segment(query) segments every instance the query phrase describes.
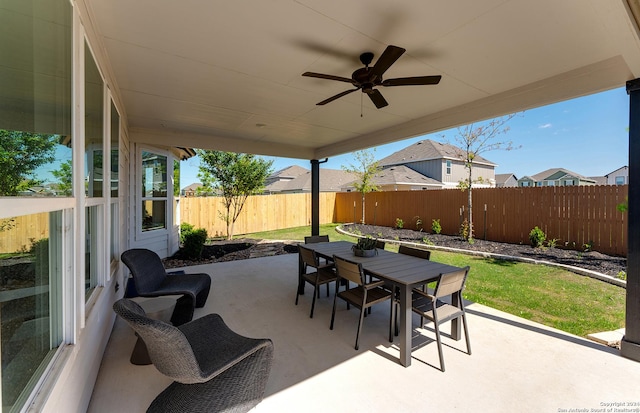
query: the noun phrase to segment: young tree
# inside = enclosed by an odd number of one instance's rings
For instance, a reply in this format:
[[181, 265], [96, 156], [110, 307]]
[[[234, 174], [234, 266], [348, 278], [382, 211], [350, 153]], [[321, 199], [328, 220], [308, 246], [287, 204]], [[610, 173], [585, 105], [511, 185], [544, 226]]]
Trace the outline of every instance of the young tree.
[[266, 178], [272, 173], [271, 168], [273, 161], [267, 161], [255, 155], [229, 152], [205, 150], [196, 150], [201, 160], [198, 176], [202, 181], [203, 186], [209, 190], [224, 198], [225, 212], [219, 212], [220, 217], [227, 225], [227, 239], [231, 239], [233, 235], [233, 226], [242, 210], [248, 196], [258, 194], [263, 190]]
[[467, 170], [467, 177], [459, 182], [458, 187], [463, 191], [468, 190], [467, 201], [467, 221], [468, 227], [463, 235], [470, 242], [473, 238], [474, 231], [472, 215], [472, 192], [473, 184], [484, 182], [483, 176], [479, 176], [474, 179], [473, 175], [474, 161], [482, 154], [490, 151], [499, 150], [504, 150], [509, 151], [520, 147], [514, 147], [512, 141], [508, 141], [496, 140], [498, 136], [507, 133], [510, 129], [506, 125], [516, 114], [512, 114], [504, 117], [497, 118], [479, 126], [472, 124], [458, 128], [457, 133], [454, 139], [455, 143], [454, 145], [459, 149], [457, 155], [459, 160], [463, 161]]
[[0, 196], [16, 196], [20, 190], [41, 183], [33, 175], [34, 170], [43, 165], [55, 161], [55, 147], [59, 139], [58, 135], [50, 135], [0, 129], [0, 175]]
[[351, 164], [347, 167], [343, 166], [343, 170], [354, 174], [358, 177], [358, 181], [354, 185], [355, 189], [362, 194], [362, 224], [365, 224], [365, 195], [367, 193], [379, 190], [378, 186], [375, 185], [374, 180], [376, 174], [380, 172], [381, 168], [375, 158], [375, 148], [372, 150], [363, 150], [354, 152], [355, 164]]

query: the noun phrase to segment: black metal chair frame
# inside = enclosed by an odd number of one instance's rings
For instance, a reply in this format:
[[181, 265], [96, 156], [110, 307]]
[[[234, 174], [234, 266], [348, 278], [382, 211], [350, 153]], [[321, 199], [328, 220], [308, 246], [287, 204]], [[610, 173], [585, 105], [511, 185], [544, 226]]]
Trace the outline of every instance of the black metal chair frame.
[[[324, 284], [327, 286], [327, 298], [329, 295], [329, 284], [337, 279], [335, 272], [333, 263], [321, 264], [319, 263], [319, 259], [315, 251], [307, 248], [302, 245], [299, 245], [299, 254], [302, 264], [302, 272], [301, 276], [303, 281], [311, 284], [314, 288], [311, 308], [310, 313], [310, 318], [313, 318], [314, 311], [315, 307], [316, 297], [319, 298], [320, 294], [320, 286]], [[298, 305], [299, 297], [301, 294], [297, 290], [295, 304]], [[310, 267], [316, 270], [308, 273], [307, 270]]]

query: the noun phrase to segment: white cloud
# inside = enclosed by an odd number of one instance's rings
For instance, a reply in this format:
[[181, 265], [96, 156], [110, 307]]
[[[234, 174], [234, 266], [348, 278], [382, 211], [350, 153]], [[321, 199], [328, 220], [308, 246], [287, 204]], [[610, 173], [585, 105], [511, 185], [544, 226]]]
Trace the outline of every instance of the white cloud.
[[545, 123], [547, 124], [543, 124], [539, 126], [540, 129], [544, 129], [552, 127], [552, 124], [550, 123]]

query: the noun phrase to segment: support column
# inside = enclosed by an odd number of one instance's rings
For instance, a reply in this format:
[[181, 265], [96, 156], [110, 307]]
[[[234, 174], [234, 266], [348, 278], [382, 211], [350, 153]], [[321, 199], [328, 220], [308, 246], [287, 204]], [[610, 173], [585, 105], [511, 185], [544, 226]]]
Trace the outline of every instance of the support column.
[[320, 161], [313, 159], [315, 160], [311, 160], [311, 235], [315, 236], [319, 235], [319, 167]]
[[319, 173], [320, 169], [319, 165], [328, 161], [328, 157], [321, 161], [315, 159], [310, 161], [311, 163], [311, 235], [315, 236], [319, 235], [319, 202], [320, 184], [320, 180]]
[[627, 82], [627, 92], [630, 98], [629, 131], [629, 177], [628, 200], [628, 242], [627, 265], [626, 312], [625, 335], [621, 342], [621, 355], [640, 362], [640, 78]]

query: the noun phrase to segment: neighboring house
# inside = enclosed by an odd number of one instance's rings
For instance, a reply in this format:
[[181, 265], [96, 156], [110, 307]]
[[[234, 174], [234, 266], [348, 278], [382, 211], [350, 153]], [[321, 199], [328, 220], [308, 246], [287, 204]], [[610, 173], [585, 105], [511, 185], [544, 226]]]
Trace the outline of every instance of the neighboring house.
[[[419, 173], [403, 165], [385, 167], [374, 177], [373, 181], [380, 191], [418, 190], [435, 189], [442, 189], [443, 185], [442, 183]], [[354, 181], [341, 188], [344, 191], [350, 192], [355, 191], [354, 183], [358, 181]]]
[[295, 165], [293, 165], [279, 170], [270, 175], [265, 181], [265, 186], [264, 193], [276, 193], [283, 192], [287, 187], [290, 182], [301, 175], [311, 173], [308, 169]]
[[605, 175], [607, 185], [624, 185], [629, 183], [629, 170], [628, 166], [623, 166]]
[[607, 185], [607, 180], [606, 176], [597, 176], [593, 177], [587, 177], [595, 181], [595, 185]]
[[575, 186], [596, 185], [596, 180], [592, 179], [562, 168], [552, 168], [531, 176], [524, 176], [518, 180], [518, 186], [522, 187], [543, 186]]
[[196, 196], [197, 190], [203, 186], [201, 183], [193, 183], [181, 189], [180, 195], [184, 197], [191, 197]]
[[505, 174], [497, 174], [495, 175], [496, 187], [517, 187], [518, 185], [518, 180], [516, 176], [512, 173], [507, 173]]
[[[423, 140], [394, 153], [379, 161], [381, 167], [385, 167], [403, 165], [425, 176], [441, 183], [443, 188], [457, 188], [459, 182], [468, 177], [468, 171], [465, 167], [463, 150], [455, 146], [430, 140]], [[482, 179], [483, 183], [474, 184], [474, 187], [495, 187], [495, 170], [496, 164], [478, 155], [473, 164], [473, 171], [472, 180]]]
[[[320, 192], [339, 192], [343, 186], [348, 183], [352, 182], [357, 178], [354, 174], [341, 170], [319, 168], [319, 174]], [[269, 193], [302, 193], [311, 192], [311, 171], [306, 170], [304, 173], [300, 174], [293, 179], [277, 181], [267, 187]]]

